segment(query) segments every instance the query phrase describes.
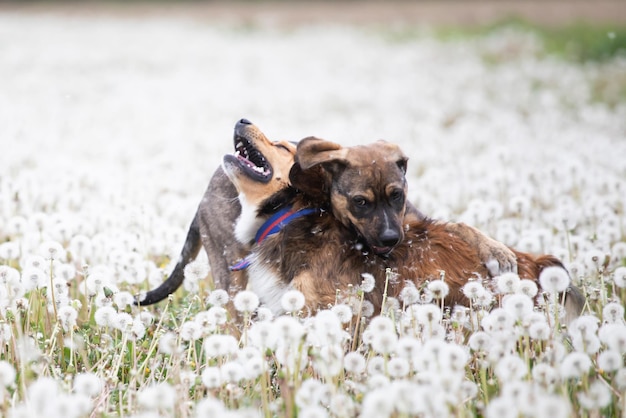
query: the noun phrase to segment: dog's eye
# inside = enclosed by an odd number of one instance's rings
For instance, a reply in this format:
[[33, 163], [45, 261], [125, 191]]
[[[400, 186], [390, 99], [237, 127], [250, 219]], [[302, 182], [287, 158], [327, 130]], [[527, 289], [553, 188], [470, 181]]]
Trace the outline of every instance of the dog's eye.
[[404, 195], [402, 191], [400, 190], [393, 190], [390, 195], [390, 199], [393, 201], [400, 201], [403, 199]]
[[360, 196], [356, 196], [352, 198], [352, 200], [355, 206], [361, 207], [365, 207], [367, 205], [367, 201], [364, 197]]

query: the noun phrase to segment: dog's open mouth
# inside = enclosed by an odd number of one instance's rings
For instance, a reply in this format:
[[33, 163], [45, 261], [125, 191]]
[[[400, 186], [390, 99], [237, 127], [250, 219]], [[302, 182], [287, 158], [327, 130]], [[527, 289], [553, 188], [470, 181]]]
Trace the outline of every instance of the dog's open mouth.
[[260, 151], [256, 149], [250, 140], [242, 136], [235, 134], [234, 140], [235, 152], [232, 156], [227, 156], [232, 161], [236, 162], [241, 168], [246, 175], [255, 180], [261, 182], [268, 182], [272, 176], [272, 167]]

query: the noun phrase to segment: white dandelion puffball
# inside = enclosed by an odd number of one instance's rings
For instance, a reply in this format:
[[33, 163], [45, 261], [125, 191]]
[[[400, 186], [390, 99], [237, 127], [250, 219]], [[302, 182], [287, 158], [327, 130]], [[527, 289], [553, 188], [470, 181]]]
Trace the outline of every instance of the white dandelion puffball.
[[543, 290], [551, 294], [554, 294], [562, 292], [566, 290], [570, 283], [570, 279], [566, 270], [557, 266], [551, 266], [543, 269], [539, 276], [539, 281]]
[[297, 290], [293, 289], [284, 293], [281, 299], [281, 305], [283, 309], [287, 312], [298, 312], [304, 307], [305, 303], [305, 298], [303, 293]]

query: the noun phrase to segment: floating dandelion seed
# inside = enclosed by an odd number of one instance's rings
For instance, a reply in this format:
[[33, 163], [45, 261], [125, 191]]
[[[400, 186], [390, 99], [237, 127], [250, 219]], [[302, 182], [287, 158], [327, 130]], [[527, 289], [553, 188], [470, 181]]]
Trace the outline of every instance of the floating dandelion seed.
[[305, 302], [305, 298], [302, 292], [293, 289], [284, 293], [281, 299], [281, 305], [283, 309], [287, 312], [297, 312], [301, 310], [304, 306]]

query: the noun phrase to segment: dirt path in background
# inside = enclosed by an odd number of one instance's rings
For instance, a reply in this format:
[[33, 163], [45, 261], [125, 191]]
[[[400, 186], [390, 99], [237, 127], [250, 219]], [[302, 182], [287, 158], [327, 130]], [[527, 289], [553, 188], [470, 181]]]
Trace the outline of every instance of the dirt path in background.
[[57, 14], [73, 16], [157, 17], [175, 17], [214, 22], [289, 26], [307, 23], [340, 23], [363, 24], [399, 23], [433, 25], [468, 25], [483, 24], [511, 16], [517, 16], [539, 24], [561, 25], [578, 21], [626, 24], [626, 0], [533, 0], [529, 1], [477, 0], [372, 1], [315, 2], [310, 0], [299, 2], [264, 2], [154, 3], [105, 3], [95, 2], [53, 3], [0, 3], [0, 12], [27, 12], [35, 14]]

